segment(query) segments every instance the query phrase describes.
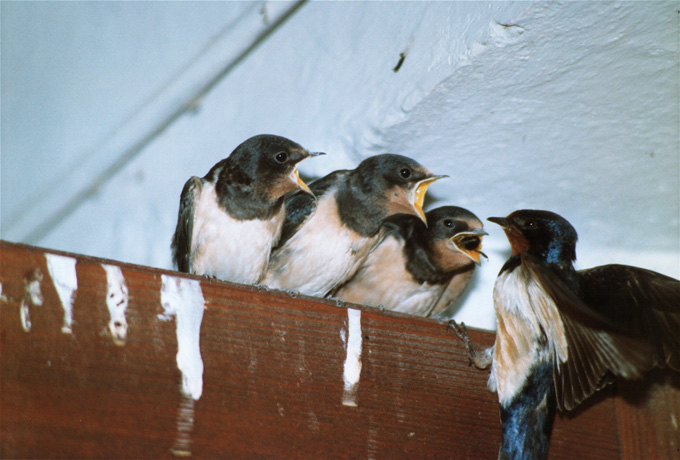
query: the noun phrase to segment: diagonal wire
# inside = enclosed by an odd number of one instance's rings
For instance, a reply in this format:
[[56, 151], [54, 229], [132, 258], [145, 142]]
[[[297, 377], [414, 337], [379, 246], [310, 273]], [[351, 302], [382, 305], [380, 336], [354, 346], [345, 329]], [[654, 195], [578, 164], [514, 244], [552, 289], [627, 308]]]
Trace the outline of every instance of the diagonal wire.
[[288, 19], [300, 9], [309, 0], [298, 0], [295, 4], [279, 17], [268, 27], [259, 34], [252, 43], [202, 87], [197, 91], [195, 95], [179, 107], [136, 143], [129, 148], [108, 167], [74, 195], [62, 206], [30, 232], [23, 240], [30, 245], [37, 243], [75, 211], [80, 206], [97, 193], [100, 188], [117, 174], [132, 160], [136, 157], [152, 142], [184, 114], [193, 110], [202, 98], [206, 95], [246, 58]]

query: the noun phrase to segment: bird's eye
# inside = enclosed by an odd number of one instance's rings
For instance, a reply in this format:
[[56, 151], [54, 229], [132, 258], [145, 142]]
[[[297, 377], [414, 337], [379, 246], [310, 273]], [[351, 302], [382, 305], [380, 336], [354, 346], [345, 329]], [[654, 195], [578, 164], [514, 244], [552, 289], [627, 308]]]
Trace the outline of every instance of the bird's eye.
[[288, 158], [288, 156], [286, 152], [278, 152], [275, 157], [276, 161], [280, 163], [284, 163]]
[[411, 175], [411, 170], [407, 168], [404, 168], [400, 170], [400, 176], [405, 179], [408, 179]]
[[452, 228], [454, 225], [453, 221], [449, 219], [447, 219], [443, 221], [444, 226], [448, 228]]
[[525, 222], [525, 227], [531, 229], [536, 228], [537, 224], [535, 220], [533, 219], [527, 219]]

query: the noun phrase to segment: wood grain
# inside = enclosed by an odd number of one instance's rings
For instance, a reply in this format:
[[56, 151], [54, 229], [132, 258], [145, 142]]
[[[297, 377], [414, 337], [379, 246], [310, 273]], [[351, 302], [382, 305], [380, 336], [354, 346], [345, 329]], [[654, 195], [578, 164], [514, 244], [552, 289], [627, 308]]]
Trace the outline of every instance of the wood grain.
[[[0, 458], [162, 458], [191, 455], [198, 458], [429, 458], [481, 459], [496, 458], [500, 436], [497, 397], [486, 389], [487, 372], [470, 367], [461, 342], [436, 321], [354, 306], [361, 309], [362, 365], [355, 408], [343, 405], [343, 369], [348, 319], [347, 306], [337, 302], [188, 276], [200, 282], [206, 305], [201, 328], [200, 345], [204, 367], [202, 396], [196, 401], [182, 394], [177, 359], [176, 321], [161, 321], [161, 276], [179, 273], [76, 255], [78, 286], [73, 307], [73, 333], [62, 333], [63, 310], [44, 260], [47, 250], [4, 242], [0, 246], [0, 279], [5, 299], [0, 305]], [[670, 414], [678, 415], [680, 388], [676, 377], [658, 371], [648, 383], [605, 390], [573, 414], [557, 416], [550, 452], [550, 459], [677, 458], [679, 431]], [[106, 276], [101, 263], [120, 265], [129, 290], [128, 337], [123, 347], [115, 344], [107, 330]], [[42, 273], [43, 306], [30, 306], [32, 327], [28, 333], [21, 326], [19, 309], [25, 290], [24, 278], [37, 267]], [[474, 343], [492, 345], [493, 333], [471, 330]], [[646, 397], [630, 397], [642, 391]]]

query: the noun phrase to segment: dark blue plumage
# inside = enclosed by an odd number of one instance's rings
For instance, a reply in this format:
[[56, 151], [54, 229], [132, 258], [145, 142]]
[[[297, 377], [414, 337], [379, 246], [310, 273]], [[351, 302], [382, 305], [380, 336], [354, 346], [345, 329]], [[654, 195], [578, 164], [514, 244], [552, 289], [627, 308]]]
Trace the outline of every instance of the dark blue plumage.
[[488, 218], [503, 227], [513, 252], [499, 273], [494, 289], [494, 304], [497, 316], [496, 342], [491, 353], [477, 355], [464, 330], [453, 323], [453, 327], [466, 342], [471, 358], [479, 367], [492, 366], [489, 387], [498, 393], [501, 412], [503, 438], [499, 457], [514, 459], [546, 459], [549, 439], [556, 409], [571, 410], [617, 377], [637, 378], [655, 366], [667, 366], [680, 371], [680, 281], [645, 269], [620, 265], [607, 265], [580, 271], [574, 269], [577, 232], [566, 219], [550, 211], [520, 210], [502, 218]]
[[499, 459], [528, 460], [547, 457], [551, 432], [556, 410], [555, 390], [553, 380], [553, 362], [544, 362], [531, 370], [523, 388], [508, 405], [500, 407], [502, 438], [499, 454]]

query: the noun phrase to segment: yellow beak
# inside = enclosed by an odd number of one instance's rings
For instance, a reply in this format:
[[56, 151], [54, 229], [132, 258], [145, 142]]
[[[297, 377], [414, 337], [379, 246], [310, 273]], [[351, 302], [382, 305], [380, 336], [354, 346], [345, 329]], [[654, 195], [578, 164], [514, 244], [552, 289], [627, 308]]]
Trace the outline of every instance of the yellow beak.
[[313, 196], [314, 196], [313, 192], [311, 190], [299, 176], [299, 174], [297, 168], [294, 171], [295, 180], [297, 183], [300, 189]]
[[417, 184], [414, 195], [414, 200], [413, 204], [416, 210], [419, 214], [423, 221], [427, 224], [425, 213], [422, 209], [427, 189], [432, 183], [442, 178], [449, 177], [445, 175], [440, 175], [431, 177], [422, 181]]

